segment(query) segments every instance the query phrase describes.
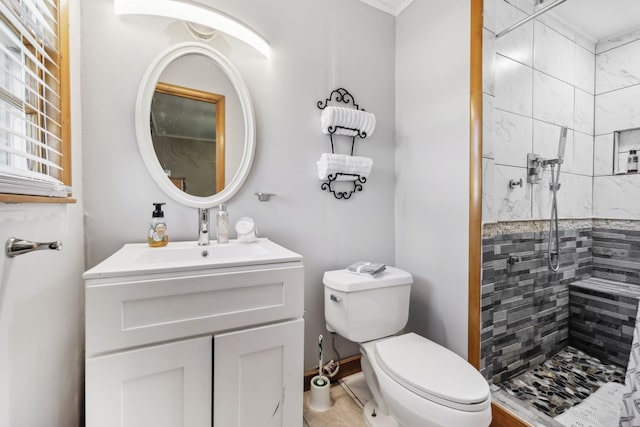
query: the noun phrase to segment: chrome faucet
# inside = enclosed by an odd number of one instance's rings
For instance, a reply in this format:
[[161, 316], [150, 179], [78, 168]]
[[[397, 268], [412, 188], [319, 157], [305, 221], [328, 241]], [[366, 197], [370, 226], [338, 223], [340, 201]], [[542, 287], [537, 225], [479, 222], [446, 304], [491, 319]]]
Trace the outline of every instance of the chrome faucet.
[[209, 208], [198, 208], [198, 220], [199, 224], [198, 231], [199, 229], [198, 245], [203, 246], [210, 244], [209, 235]]

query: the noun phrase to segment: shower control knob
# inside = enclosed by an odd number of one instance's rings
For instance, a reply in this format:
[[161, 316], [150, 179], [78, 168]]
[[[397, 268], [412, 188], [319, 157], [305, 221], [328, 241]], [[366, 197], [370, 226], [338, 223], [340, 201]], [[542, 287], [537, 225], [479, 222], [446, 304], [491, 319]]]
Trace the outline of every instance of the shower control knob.
[[512, 189], [518, 186], [522, 188], [523, 182], [522, 178], [518, 179], [520, 180], [512, 179], [511, 179], [509, 183], [509, 187]]

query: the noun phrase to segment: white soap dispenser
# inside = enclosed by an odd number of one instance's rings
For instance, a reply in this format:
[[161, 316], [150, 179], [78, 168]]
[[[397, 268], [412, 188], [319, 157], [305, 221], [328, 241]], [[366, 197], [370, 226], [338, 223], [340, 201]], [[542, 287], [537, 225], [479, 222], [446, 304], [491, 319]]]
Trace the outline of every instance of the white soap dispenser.
[[216, 215], [216, 229], [217, 243], [228, 243], [229, 237], [229, 219], [225, 204], [220, 204], [219, 209]]

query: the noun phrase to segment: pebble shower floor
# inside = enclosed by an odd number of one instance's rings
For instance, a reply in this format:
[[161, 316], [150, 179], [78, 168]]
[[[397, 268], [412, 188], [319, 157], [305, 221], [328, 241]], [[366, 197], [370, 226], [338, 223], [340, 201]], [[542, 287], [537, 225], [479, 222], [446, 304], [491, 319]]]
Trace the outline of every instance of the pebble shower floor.
[[601, 363], [599, 359], [592, 357], [577, 349], [568, 346], [541, 364], [526, 371], [504, 382], [500, 386], [510, 394], [526, 402], [551, 417], [555, 417], [581, 402], [604, 384], [608, 382], [616, 382], [624, 385], [625, 377], [625, 369], [616, 366]]

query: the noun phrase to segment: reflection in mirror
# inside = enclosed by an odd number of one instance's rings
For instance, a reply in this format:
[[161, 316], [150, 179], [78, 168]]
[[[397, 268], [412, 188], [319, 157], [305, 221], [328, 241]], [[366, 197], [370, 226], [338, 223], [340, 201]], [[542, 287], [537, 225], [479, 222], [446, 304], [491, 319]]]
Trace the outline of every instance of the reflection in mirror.
[[[168, 63], [159, 76], [151, 102], [150, 120], [155, 129], [151, 129], [153, 148], [160, 165], [171, 182], [188, 195], [196, 197], [210, 197], [222, 191], [238, 171], [245, 147], [244, 118], [237, 89], [220, 65], [207, 56], [195, 53], [190, 53], [181, 56]], [[156, 132], [161, 124], [169, 134], [163, 135]], [[214, 109], [221, 113], [216, 117]], [[206, 137], [202, 132], [210, 132]]]
[[225, 182], [225, 96], [218, 94], [161, 82], [158, 82], [152, 101], [150, 122], [152, 139], [155, 153], [163, 169], [171, 181], [180, 189], [191, 195], [207, 197], [223, 190]]

